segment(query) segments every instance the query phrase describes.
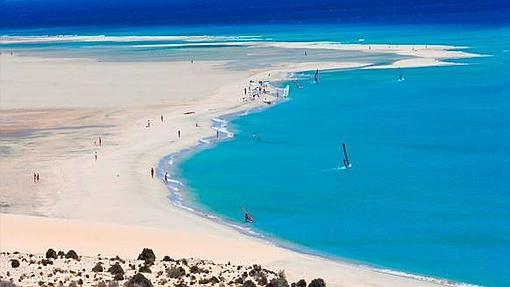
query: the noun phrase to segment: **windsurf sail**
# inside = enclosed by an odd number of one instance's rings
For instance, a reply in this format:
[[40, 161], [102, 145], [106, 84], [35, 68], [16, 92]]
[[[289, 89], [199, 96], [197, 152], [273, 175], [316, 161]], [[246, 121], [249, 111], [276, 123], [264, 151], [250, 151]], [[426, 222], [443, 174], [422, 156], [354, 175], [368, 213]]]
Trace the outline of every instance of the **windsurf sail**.
[[254, 221], [252, 216], [243, 208], [242, 209], [242, 210], [244, 214], [245, 223], [252, 223]]
[[405, 79], [400, 68], [398, 68], [399, 72], [398, 82], [399, 81], [404, 81]]
[[350, 168], [351, 166], [351, 164], [349, 160], [347, 152], [345, 143], [342, 143], [343, 155], [344, 155], [343, 164], [345, 168]]
[[290, 86], [288, 85], [287, 84], [283, 90], [283, 95], [281, 96], [285, 97], [288, 97], [289, 93]]

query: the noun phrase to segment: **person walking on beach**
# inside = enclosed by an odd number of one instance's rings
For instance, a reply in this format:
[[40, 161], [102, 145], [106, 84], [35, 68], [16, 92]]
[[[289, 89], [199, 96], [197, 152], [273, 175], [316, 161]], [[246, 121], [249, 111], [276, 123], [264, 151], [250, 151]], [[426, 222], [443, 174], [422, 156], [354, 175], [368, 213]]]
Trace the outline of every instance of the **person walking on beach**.
[[168, 172], [165, 172], [164, 179], [165, 184], [168, 183]]
[[161, 122], [165, 121], [164, 120], [164, 119], [163, 115], [160, 116]]
[[94, 158], [96, 162], [98, 157], [98, 156], [97, 152], [94, 152]]
[[38, 172], [36, 175], [36, 181], [39, 182], [40, 180], [40, 176]]
[[34, 171], [33, 175], [33, 179], [34, 183], [36, 183], [37, 177], [37, 175]]
[[102, 140], [100, 136], [99, 135], [98, 140], [99, 146], [102, 146]]
[[148, 120], [147, 123], [146, 128], [149, 128], [150, 126], [150, 120]]
[[150, 173], [151, 173], [151, 177], [154, 178], [154, 168], [151, 168]]
[[182, 137], [181, 136], [181, 132], [182, 131], [178, 130], [178, 138]]

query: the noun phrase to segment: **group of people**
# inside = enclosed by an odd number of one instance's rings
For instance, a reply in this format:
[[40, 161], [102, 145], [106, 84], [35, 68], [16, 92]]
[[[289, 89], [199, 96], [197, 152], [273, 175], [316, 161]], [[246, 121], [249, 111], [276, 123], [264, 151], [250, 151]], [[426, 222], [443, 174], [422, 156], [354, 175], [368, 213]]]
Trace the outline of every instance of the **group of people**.
[[38, 183], [40, 180], [40, 174], [38, 172], [34, 172], [33, 175], [33, 181], [34, 183]]
[[[101, 136], [99, 136], [97, 141], [94, 141], [94, 142], [95, 145], [99, 145], [101, 148], [102, 144], [102, 140]], [[97, 161], [98, 157], [98, 152], [96, 151], [94, 151], [94, 160]]]
[[[97, 145], [102, 146], [102, 139], [99, 135], [98, 140], [94, 141], [94, 145]], [[39, 181], [39, 173], [34, 172], [34, 183]], [[164, 182], [167, 183], [169, 178], [168, 172], [165, 172], [164, 177]], [[153, 179], [155, 175], [155, 169], [152, 167], [150, 170], [150, 174]], [[98, 152], [94, 150], [94, 160], [97, 161], [98, 157]], [[147, 119], [147, 123], [146, 128], [149, 128], [151, 125], [151, 121]], [[181, 136], [181, 130], [179, 129], [178, 128], [177, 133], [178, 138], [182, 137]], [[164, 123], [164, 116], [160, 114], [160, 121]], [[199, 127], [198, 123], [195, 123], [195, 127]]]
[[[164, 177], [164, 183], [167, 184], [169, 179], [169, 175], [168, 172], [165, 172]], [[152, 167], [151, 166], [150, 172], [151, 178], [154, 178], [155, 174], [155, 169]]]
[[255, 82], [257, 81], [250, 80], [248, 87], [244, 87], [244, 96], [242, 99], [243, 103], [249, 100], [254, 100], [263, 96], [267, 95], [271, 95], [270, 87], [269, 82], [265, 81], [261, 81]]

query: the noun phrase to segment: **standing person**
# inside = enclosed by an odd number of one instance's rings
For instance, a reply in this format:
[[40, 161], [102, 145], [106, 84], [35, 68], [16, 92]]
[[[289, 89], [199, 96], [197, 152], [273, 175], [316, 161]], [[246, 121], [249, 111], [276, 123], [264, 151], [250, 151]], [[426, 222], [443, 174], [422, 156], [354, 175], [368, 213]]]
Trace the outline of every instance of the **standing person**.
[[150, 126], [150, 120], [148, 120], [147, 123], [146, 128], [149, 128]]
[[97, 152], [94, 152], [94, 157], [96, 162], [97, 160], [98, 156]]
[[181, 132], [182, 131], [178, 130], [178, 138], [182, 137], [181, 136]]
[[164, 182], [167, 183], [168, 183], [168, 172], [165, 172], [164, 178]]
[[40, 176], [38, 172], [36, 175], [36, 181], [39, 182], [40, 180]]
[[247, 90], [248, 89], [244, 88], [244, 95], [247, 95]]
[[100, 136], [98, 138], [99, 146], [102, 146], [102, 140]]
[[219, 129], [217, 129], [216, 132], [216, 137], [219, 138]]
[[165, 121], [164, 120], [164, 119], [163, 115], [160, 116], [161, 122]]
[[33, 179], [34, 183], [36, 183], [37, 177], [37, 175], [35, 171], [33, 174]]
[[151, 168], [150, 173], [151, 173], [151, 177], [154, 178], [154, 168]]

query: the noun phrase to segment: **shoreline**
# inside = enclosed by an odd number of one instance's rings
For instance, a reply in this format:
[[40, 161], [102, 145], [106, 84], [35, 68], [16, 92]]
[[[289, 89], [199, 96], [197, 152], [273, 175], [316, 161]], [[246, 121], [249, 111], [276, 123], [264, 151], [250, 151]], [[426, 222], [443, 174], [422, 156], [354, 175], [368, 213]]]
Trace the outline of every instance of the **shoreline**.
[[[452, 286], [452, 284], [442, 280], [430, 282], [404, 276], [388, 273], [381, 273], [381, 276], [374, 275], [380, 271], [366, 269], [359, 270], [361, 267], [348, 262], [341, 262], [333, 261], [314, 255], [301, 254], [291, 250], [282, 250], [282, 248], [277, 246], [266, 246], [268, 242], [262, 242], [250, 236], [246, 240], [244, 235], [239, 234], [234, 237], [243, 242], [238, 244], [237, 245], [238, 250], [244, 250], [244, 245], [247, 244], [249, 245], [254, 244], [258, 246], [257, 248], [261, 248], [266, 251], [258, 256], [254, 256], [257, 252], [250, 252], [250, 254], [245, 254], [244, 260], [252, 261], [256, 258], [271, 266], [281, 267], [290, 271], [291, 278], [294, 276], [298, 277], [304, 273], [302, 272], [307, 272], [308, 276], [312, 276], [310, 270], [324, 267], [324, 270], [320, 270], [321, 273], [330, 275], [329, 276], [324, 276], [329, 285], [336, 286], [351, 283], [355, 286], [363, 286], [374, 283], [378, 286], [436, 286], [440, 285], [447, 286]], [[274, 67], [274, 69], [266, 70], [251, 75], [250, 78], [255, 78], [268, 73], [269, 72], [274, 75], [277, 75], [276, 78], [280, 77], [284, 78], [290, 73], [298, 71], [303, 71], [307, 69], [311, 71], [316, 64], [306, 63], [302, 64], [298, 64], [285, 67]], [[179, 211], [175, 211], [173, 215], [181, 214], [184, 218], [188, 218], [192, 222], [200, 223], [200, 226], [208, 226], [211, 230], [215, 230], [216, 235], [228, 236], [232, 236], [232, 228], [227, 228], [223, 226], [219, 227], [217, 223], [204, 222], [203, 218], [199, 219], [193, 217], [197, 217], [194, 215], [190, 216], [184, 215]], [[210, 124], [211, 118], [209, 117], [216, 117], [234, 112], [238, 109], [245, 109], [247, 105], [238, 103], [233, 106], [228, 107], [224, 107], [220, 110], [216, 110], [212, 112], [206, 112], [202, 119], [202, 123], [207, 118]], [[200, 139], [203, 135], [214, 136], [213, 129], [212, 130], [208, 124], [207, 129], [199, 134], [194, 135], [194, 137], [184, 142], [179, 143], [177, 147], [173, 147], [171, 148], [185, 149], [189, 149], [189, 146], [196, 146]], [[79, 221], [85, 219], [91, 224], [99, 225], [104, 224], [97, 220], [103, 215], [105, 216], [113, 211], [105, 210], [102, 214], [87, 218], [81, 218], [79, 217], [67, 220], [78, 221], [82, 225], [88, 226], [89, 230], [94, 230], [94, 227]], [[172, 233], [177, 231], [179, 225], [175, 225], [170, 228], [163, 223], [165, 219], [161, 219], [152, 223], [148, 226], [157, 227], [161, 229], [160, 231], [171, 237], [173, 236]], [[321, 69], [328, 69], [351, 68], [360, 68], [363, 66], [356, 63], [321, 63]], [[48, 219], [50, 222], [55, 220], [50, 217], [58, 217], [62, 218], [62, 214], [70, 214], [70, 212], [77, 203], [73, 203], [75, 204], [63, 209], [57, 205], [54, 212], [50, 212]], [[141, 161], [141, 163], [135, 163], [136, 166], [146, 166], [146, 162], [155, 160], [159, 165], [159, 161], [163, 159], [156, 154], [158, 150], [148, 159], [144, 159], [138, 158], [134, 161]], [[147, 185], [150, 187], [158, 187], [151, 197], [153, 202], [159, 200], [162, 196], [161, 192], [162, 186], [161, 181], [156, 184]], [[188, 239], [198, 234], [203, 235], [203, 232], [196, 232], [201, 229], [192, 228], [190, 233], [190, 229], [183, 232], [187, 235], [183, 235], [183, 237]], [[159, 214], [164, 215], [167, 211], [168, 205], [160, 202], [156, 205], [151, 207], [156, 207], [161, 210], [153, 214], [155, 215]], [[17, 221], [10, 215], [0, 214], [0, 220], [4, 221], [3, 228], [5, 228], [5, 223], [8, 221]], [[126, 224], [137, 217], [129, 217], [120, 222], [115, 222], [116, 226], [119, 224]], [[8, 242], [9, 244], [13, 244], [12, 239], [5, 234], [6, 232], [2, 232], [4, 237], [2, 242]], [[138, 219], [138, 224], [131, 225], [133, 227], [138, 226], [146, 220], [150, 220], [151, 216], [149, 216], [145, 219]], [[215, 253], [216, 259], [227, 256], [228, 257], [230, 255], [222, 255]], [[216, 238], [217, 242], [222, 242], [222, 244], [218, 244], [218, 246], [223, 245], [225, 238], [221, 239]], [[25, 219], [23, 215], [17, 215], [17, 220]], [[337, 272], [342, 274], [337, 274], [336, 279], [330, 277]], [[121, 158], [125, 155], [121, 152], [116, 156]], [[43, 224], [45, 223], [31, 218], [31, 220]], [[148, 147], [141, 146], [141, 150], [147, 150]], [[74, 166], [75, 161], [71, 161], [69, 166]], [[207, 256], [207, 252], [202, 251], [202, 256]], [[249, 106], [247, 108], [257, 108], [257, 105]], [[202, 243], [208, 242], [207, 239], [201, 239]], [[231, 85], [236, 87], [243, 83], [239, 83]], [[64, 224], [61, 222], [57, 224], [61, 228]], [[301, 262], [295, 262], [296, 258], [300, 258]], [[353, 274], [348, 274], [346, 270], [351, 270]], [[221, 88], [217, 93], [221, 94], [222, 90]], [[159, 248], [168, 248], [163, 245]], [[94, 202], [93, 197], [89, 202]], [[207, 105], [207, 101], [201, 103]], [[60, 213], [54, 213], [60, 209]], [[168, 219], [172, 217], [168, 216], [164, 217]], [[188, 252], [195, 253], [191, 250], [186, 251]], [[180, 108], [180, 110], [185, 110], [185, 108]], [[163, 148], [162, 150], [166, 150], [169, 148]], [[126, 210], [124, 209], [119, 209], [119, 211]], [[417, 284], [420, 282], [425, 285]], [[140, 116], [137, 121], [140, 122]], [[12, 232], [13, 229], [7, 229]], [[242, 81], [246, 82], [247, 78]], [[144, 183], [142, 186], [147, 187]], [[264, 106], [260, 102], [259, 105]], [[206, 260], [210, 258], [202, 258]], [[406, 281], [411, 279], [411, 282]], [[1, 247], [4, 249], [5, 245]], [[313, 265], [312, 269], [309, 268]], [[102, 204], [108, 204], [106, 202]], [[210, 221], [208, 218], [206, 221]], [[11, 225], [9, 228], [13, 228]], [[237, 233], [239, 231], [233, 231]], [[54, 237], [52, 240], [56, 240]], [[344, 266], [341, 268], [338, 266]]]

